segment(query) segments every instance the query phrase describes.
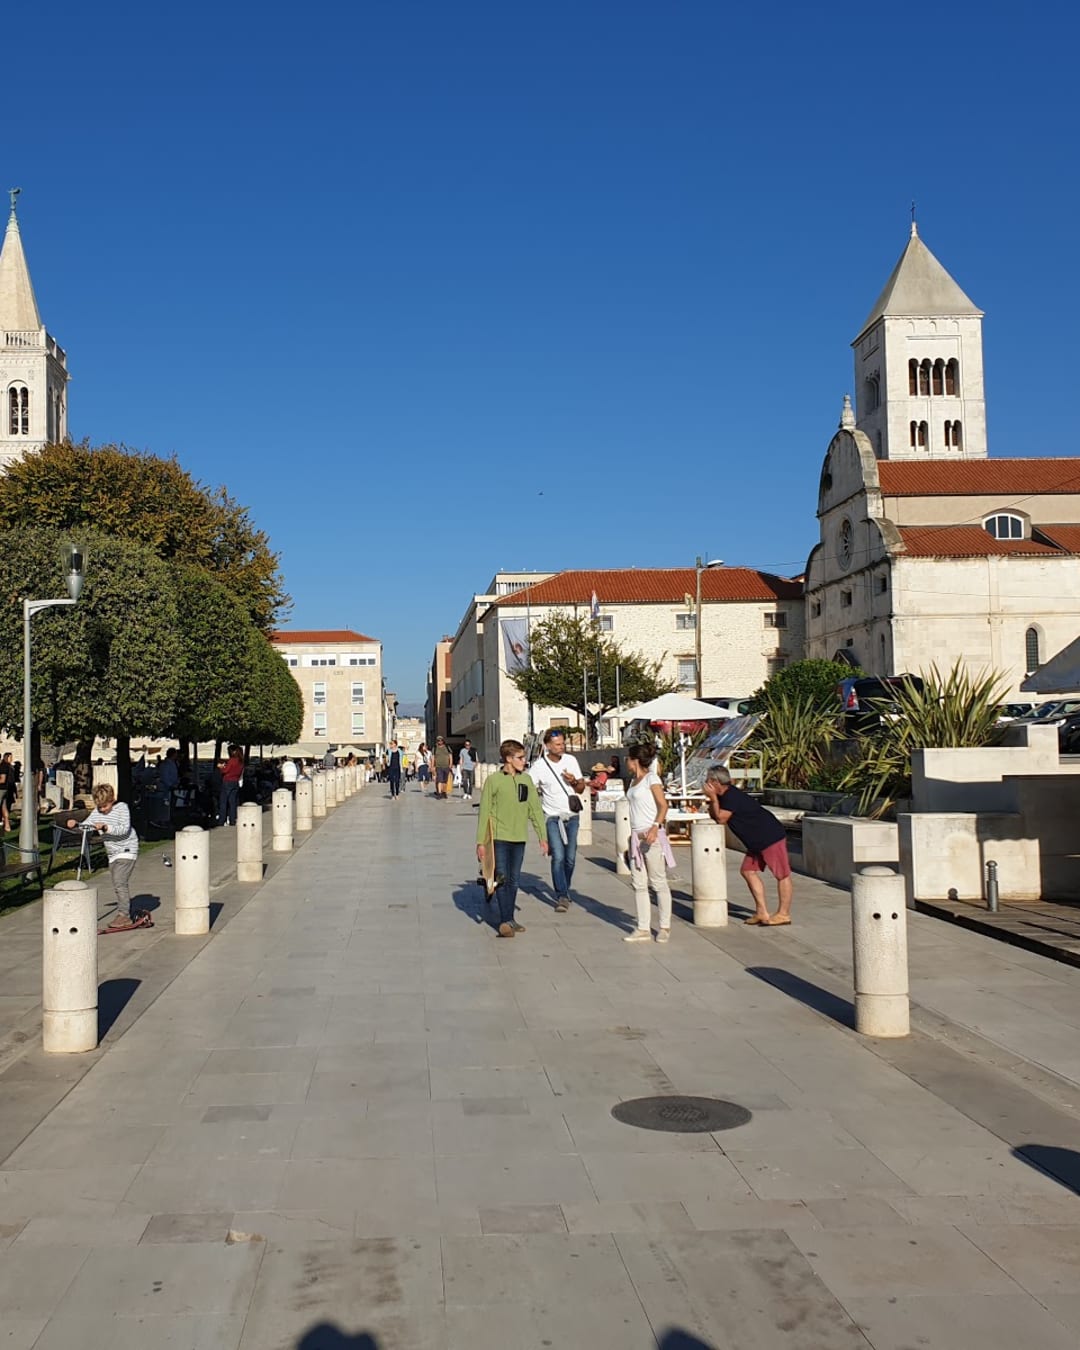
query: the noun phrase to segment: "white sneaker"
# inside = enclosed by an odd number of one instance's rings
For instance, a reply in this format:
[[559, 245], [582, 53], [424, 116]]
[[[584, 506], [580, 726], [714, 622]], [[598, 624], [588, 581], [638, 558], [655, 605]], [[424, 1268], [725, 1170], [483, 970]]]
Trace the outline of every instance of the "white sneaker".
[[660, 928], [657, 933], [655, 939], [656, 942], [661, 944], [668, 943], [670, 939], [670, 928]]
[[624, 936], [624, 942], [647, 942], [652, 940], [652, 936], [651, 931], [647, 929], [643, 930], [638, 929]]

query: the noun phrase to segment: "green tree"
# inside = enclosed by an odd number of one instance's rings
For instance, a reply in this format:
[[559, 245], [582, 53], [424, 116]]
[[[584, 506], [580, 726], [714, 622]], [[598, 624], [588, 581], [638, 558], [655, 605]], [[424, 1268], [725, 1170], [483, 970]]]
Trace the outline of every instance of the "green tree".
[[835, 688], [841, 680], [865, 674], [862, 670], [843, 662], [819, 659], [807, 659], [790, 663], [768, 679], [751, 697], [751, 711], [763, 712], [782, 703], [788, 706], [803, 705], [808, 701], [818, 708], [841, 711]]
[[[88, 549], [89, 562], [82, 598], [74, 606], [44, 611], [32, 620], [32, 718], [41, 734], [55, 743], [104, 736], [116, 739], [118, 773], [122, 792], [130, 791], [130, 736], [162, 734], [169, 726], [177, 697], [182, 654], [175, 594], [170, 569], [145, 546], [88, 532], [79, 536]], [[63, 597], [64, 581], [60, 560], [61, 533], [46, 528], [25, 528], [0, 534], [0, 724], [21, 735], [23, 718], [23, 648], [22, 599]]]
[[[586, 719], [593, 744], [597, 721], [616, 706], [617, 667], [619, 705], [632, 706], [671, 691], [675, 686], [661, 676], [661, 661], [650, 662], [639, 653], [626, 651], [611, 638], [597, 631], [590, 619], [557, 609], [532, 623], [530, 635], [530, 662], [527, 668], [511, 674], [511, 680], [534, 706], [572, 709]], [[588, 705], [598, 703], [600, 712], [593, 712]]]
[[298, 740], [303, 727], [303, 697], [298, 684], [280, 655], [262, 633], [250, 632], [244, 659], [246, 683], [244, 708], [239, 723], [224, 729], [229, 737], [243, 744], [286, 745]]
[[48, 446], [9, 465], [0, 480], [0, 528], [23, 530], [41, 526], [69, 532], [87, 529], [144, 545], [161, 559], [195, 565], [218, 579], [242, 604], [255, 626], [267, 632], [289, 605], [276, 556], [265, 533], [252, 524], [247, 509], [238, 505], [223, 488], [210, 489], [194, 480], [174, 458], [167, 459], [121, 447], [66, 443]]
[[267, 641], [254, 627], [242, 604], [233, 594], [198, 567], [175, 563], [171, 570], [176, 592], [178, 620], [183, 649], [176, 702], [170, 729], [180, 739], [198, 741], [232, 736], [247, 721], [258, 656], [258, 643]]

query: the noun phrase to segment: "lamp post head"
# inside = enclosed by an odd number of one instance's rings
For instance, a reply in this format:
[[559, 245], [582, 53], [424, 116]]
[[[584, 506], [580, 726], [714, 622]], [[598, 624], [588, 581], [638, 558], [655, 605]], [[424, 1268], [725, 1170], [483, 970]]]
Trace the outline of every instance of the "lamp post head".
[[86, 550], [82, 545], [70, 542], [65, 542], [61, 551], [67, 587], [70, 596], [73, 601], [77, 601], [81, 595], [85, 578], [86, 560]]

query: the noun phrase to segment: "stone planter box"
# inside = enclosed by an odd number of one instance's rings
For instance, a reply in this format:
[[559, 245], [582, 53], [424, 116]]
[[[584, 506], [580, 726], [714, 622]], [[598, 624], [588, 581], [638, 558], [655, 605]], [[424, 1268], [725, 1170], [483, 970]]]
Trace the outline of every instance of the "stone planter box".
[[[764, 789], [762, 801], [767, 807], [771, 805], [802, 811], [807, 814], [839, 816], [853, 816], [858, 806], [858, 797], [851, 794], [835, 792], [783, 789], [771, 787]], [[910, 810], [910, 803], [902, 799], [897, 801], [894, 809], [886, 814], [891, 821], [900, 812]]]
[[1041, 892], [1040, 841], [1026, 829], [1020, 813], [973, 812], [902, 814], [899, 818], [900, 862], [906, 881], [908, 906], [913, 908], [915, 900], [947, 900], [980, 901], [984, 898], [985, 864], [990, 858], [997, 862], [1000, 899], [1039, 899]]
[[869, 864], [899, 865], [898, 825], [894, 822], [868, 819], [861, 817], [806, 814], [802, 821], [802, 851], [805, 870], [812, 876], [840, 886], [850, 887], [852, 873]]

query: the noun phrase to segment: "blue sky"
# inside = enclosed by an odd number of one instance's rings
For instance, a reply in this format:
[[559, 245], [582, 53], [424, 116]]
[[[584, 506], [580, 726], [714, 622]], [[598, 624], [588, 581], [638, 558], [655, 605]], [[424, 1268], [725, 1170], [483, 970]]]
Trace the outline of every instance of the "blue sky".
[[1077, 107], [1073, 58], [1080, 27], [1075, 6], [959, 2], [922, 9], [847, 4], [543, 3], [332, 0], [314, 7], [111, 4], [45, 9], [21, 21], [25, 80], [7, 63], [2, 186], [21, 185], [20, 222], [44, 322], [69, 352], [71, 434], [175, 455], [203, 482], [227, 484], [280, 549], [296, 627], [356, 627], [385, 641], [387, 679], [405, 701], [420, 699], [433, 644], [499, 568], [689, 565], [697, 553], [793, 574], [816, 538], [815, 495], [821, 459], [852, 381], [850, 344], [906, 241], [913, 197], [924, 240], [987, 315], [984, 333], [991, 454], [1077, 455], [1076, 344]]

